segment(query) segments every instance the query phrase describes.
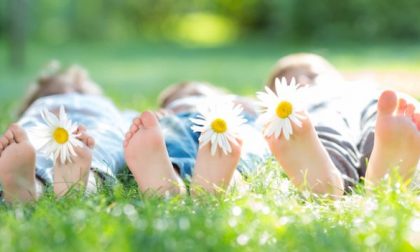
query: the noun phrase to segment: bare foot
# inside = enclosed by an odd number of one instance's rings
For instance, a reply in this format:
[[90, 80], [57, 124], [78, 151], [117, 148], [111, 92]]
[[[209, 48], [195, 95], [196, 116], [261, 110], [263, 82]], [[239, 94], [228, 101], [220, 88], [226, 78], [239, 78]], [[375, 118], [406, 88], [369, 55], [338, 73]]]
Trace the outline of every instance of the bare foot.
[[387, 173], [393, 168], [397, 168], [400, 174], [403, 179], [408, 179], [412, 177], [419, 161], [420, 153], [420, 114], [415, 114], [415, 108], [413, 104], [409, 104], [403, 99], [398, 99], [396, 93], [392, 91], [384, 91], [379, 99], [378, 106], [378, 113], [376, 122], [374, 146], [367, 169], [366, 177], [367, 185], [376, 184], [382, 180]]
[[226, 155], [220, 150], [217, 151], [215, 156], [211, 155], [210, 144], [205, 145], [198, 151], [191, 186], [191, 190], [193, 194], [197, 190], [203, 189], [208, 192], [215, 193], [213, 192], [224, 191], [229, 186], [240, 159], [240, 157], [242, 144], [237, 138], [238, 144], [231, 143], [232, 151], [230, 154]]
[[6, 132], [0, 139], [0, 182], [3, 188], [4, 199], [9, 202], [18, 201], [23, 202], [27, 202], [36, 200], [35, 179], [35, 151], [32, 145], [31, 145], [25, 132], [21, 127], [16, 124], [12, 124]]
[[144, 192], [148, 191], [157, 192], [161, 194], [169, 193], [174, 194], [185, 192], [185, 186], [175, 171], [170, 161], [162, 133], [156, 116], [150, 112], [144, 112], [139, 117], [134, 119], [131, 127], [124, 142], [125, 154], [126, 161], [129, 168], [133, 174], [140, 190]]
[[267, 139], [271, 152], [282, 167], [292, 182], [299, 188], [306, 188], [316, 193], [323, 194], [342, 195], [344, 191], [343, 181], [338, 170], [334, 165], [323, 145], [322, 145], [308, 116], [305, 114], [302, 123], [302, 127], [297, 127], [293, 124], [293, 135], [287, 141], [283, 134], [278, 139], [272, 136]]
[[53, 185], [54, 191], [56, 195], [60, 197], [65, 195], [70, 189], [76, 187], [85, 188], [87, 183], [92, 161], [92, 150], [95, 144], [94, 139], [87, 134], [84, 127], [80, 126], [77, 133], [81, 135], [77, 138], [83, 143], [83, 147], [75, 147], [74, 149], [77, 155], [76, 157], [72, 157], [72, 162], [64, 164], [64, 165], [57, 161], [54, 168]]

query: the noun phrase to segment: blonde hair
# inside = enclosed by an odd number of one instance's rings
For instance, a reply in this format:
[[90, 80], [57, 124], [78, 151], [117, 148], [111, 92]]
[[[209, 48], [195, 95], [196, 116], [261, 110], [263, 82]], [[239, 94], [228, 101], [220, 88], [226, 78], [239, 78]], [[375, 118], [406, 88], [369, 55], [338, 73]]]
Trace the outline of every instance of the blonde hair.
[[77, 65], [73, 65], [67, 68], [62, 69], [60, 62], [53, 60], [41, 71], [35, 82], [30, 85], [24, 99], [24, 101], [18, 111], [18, 115], [21, 116], [31, 104], [41, 97], [58, 94], [61, 94], [70, 92], [74, 92], [86, 94], [92, 94], [101, 95], [102, 91], [100, 87], [90, 79], [87, 71], [83, 68]]
[[333, 79], [342, 79], [341, 75], [336, 68], [320, 55], [308, 53], [300, 53], [288, 55], [278, 60], [270, 74], [267, 85], [273, 89], [274, 85], [275, 79], [285, 77], [289, 81], [293, 78], [302, 85], [310, 85], [315, 84], [317, 79], [321, 76], [327, 77]]
[[209, 83], [197, 81], [184, 81], [170, 86], [162, 91], [158, 97], [158, 101], [159, 107], [164, 108], [172, 102], [181, 98], [189, 97], [194, 96], [207, 96], [225, 94], [228, 92], [223, 89], [215, 86]]

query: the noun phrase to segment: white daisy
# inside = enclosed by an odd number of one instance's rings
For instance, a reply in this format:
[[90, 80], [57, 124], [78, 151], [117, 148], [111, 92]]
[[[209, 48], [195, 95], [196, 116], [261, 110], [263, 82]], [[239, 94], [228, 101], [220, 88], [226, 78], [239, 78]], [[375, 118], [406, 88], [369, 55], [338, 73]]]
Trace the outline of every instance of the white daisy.
[[71, 156], [77, 156], [73, 147], [82, 146], [82, 143], [77, 139], [77, 135], [75, 133], [78, 127], [77, 125], [72, 123], [68, 118], [63, 106], [61, 106], [60, 109], [59, 117], [45, 109], [40, 113], [45, 123], [38, 126], [32, 130], [31, 129], [32, 141], [36, 149], [52, 158], [54, 163], [59, 160], [62, 165], [69, 161], [71, 164]]
[[277, 138], [283, 133], [286, 139], [289, 140], [291, 134], [293, 134], [292, 123], [299, 127], [302, 127], [301, 116], [298, 112], [303, 111], [301, 102], [298, 96], [300, 85], [296, 83], [295, 79], [293, 78], [288, 86], [287, 80], [283, 77], [281, 81], [277, 78], [275, 81], [275, 93], [268, 87], [265, 88], [266, 92], [257, 92], [257, 98], [261, 101], [259, 102], [262, 107], [262, 113], [257, 121], [263, 125], [263, 132], [264, 136], [269, 137], [273, 135]]
[[240, 126], [246, 122], [246, 121], [241, 114], [243, 110], [242, 106], [238, 105], [235, 106], [233, 102], [229, 99], [217, 99], [210, 99], [207, 103], [198, 107], [199, 116], [190, 120], [195, 124], [190, 128], [195, 132], [200, 132], [201, 134], [199, 138], [200, 148], [211, 142], [211, 154], [215, 156], [218, 147], [220, 147], [225, 155], [232, 152], [231, 144], [238, 144], [235, 138], [239, 135]]

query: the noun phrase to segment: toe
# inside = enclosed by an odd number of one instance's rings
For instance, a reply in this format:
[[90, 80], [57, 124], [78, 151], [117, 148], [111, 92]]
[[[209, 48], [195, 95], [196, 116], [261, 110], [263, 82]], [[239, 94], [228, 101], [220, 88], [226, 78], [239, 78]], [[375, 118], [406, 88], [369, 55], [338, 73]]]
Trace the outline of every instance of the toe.
[[142, 113], [141, 117], [141, 121], [145, 128], [149, 128], [156, 127], [158, 125], [158, 121], [155, 115], [152, 113], [148, 111], [146, 111]]
[[413, 117], [416, 122], [420, 121], [420, 113], [415, 113], [413, 116]]
[[243, 140], [239, 138], [235, 138], [236, 142], [237, 140], [237, 145], [241, 147], [242, 147], [243, 143]]
[[125, 140], [129, 141], [132, 137], [134, 135], [130, 132], [127, 132], [125, 138]]
[[76, 133], [79, 133], [86, 132], [86, 129], [83, 125], [79, 125], [77, 129]]
[[23, 128], [17, 124], [12, 124], [12, 126], [10, 128], [13, 133], [14, 137], [14, 138], [18, 144], [19, 143], [24, 142], [29, 140], [27, 134]]
[[420, 130], [420, 113], [415, 113], [413, 116], [414, 121], [416, 124], [418, 130]]
[[388, 91], [384, 91], [381, 95], [378, 102], [378, 114], [382, 114], [387, 115], [391, 114], [395, 111], [397, 104], [397, 97], [395, 92], [390, 90], [386, 90]]
[[399, 98], [398, 105], [397, 114], [402, 116], [402, 114], [403, 116], [407, 108], [407, 103], [405, 99], [401, 98], [400, 100]]
[[93, 137], [88, 137], [87, 140], [87, 146], [91, 149], [93, 149], [95, 145], [95, 141]]
[[137, 125], [135, 126], [139, 127], [141, 126], [141, 122], [140, 117], [136, 117], [133, 121], [133, 125]]
[[236, 142], [237, 143], [233, 143], [231, 142], [232, 151], [232, 155], [240, 155], [243, 143], [243, 141], [241, 139], [237, 138], [235, 138]]
[[4, 133], [4, 137], [7, 142], [7, 145], [9, 145], [15, 142], [14, 134], [12, 130], [12, 126]]
[[139, 130], [139, 126], [135, 124], [132, 124], [131, 128], [130, 126], [130, 131], [133, 135], [134, 134]]
[[406, 109], [405, 112], [405, 116], [412, 118], [413, 118], [413, 117], [415, 110], [415, 106], [412, 104], [408, 104]]
[[9, 140], [4, 136], [3, 135], [0, 139], [0, 143], [4, 149], [5, 148], [9, 145]]
[[90, 147], [89, 143], [90, 139], [94, 139], [93, 138], [89, 136], [86, 132], [87, 131], [82, 131], [81, 133], [80, 131], [80, 135], [76, 138], [79, 140], [85, 145], [89, 147]]

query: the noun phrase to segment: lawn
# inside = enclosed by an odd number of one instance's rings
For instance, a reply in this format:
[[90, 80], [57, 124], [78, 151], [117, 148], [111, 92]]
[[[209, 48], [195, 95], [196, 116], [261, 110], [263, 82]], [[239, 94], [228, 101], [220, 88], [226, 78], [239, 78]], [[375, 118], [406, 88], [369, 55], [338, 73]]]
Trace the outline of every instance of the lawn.
[[[374, 191], [366, 192], [359, 187], [351, 194], [338, 200], [334, 200], [296, 191], [273, 162], [268, 159], [253, 176], [247, 178], [248, 188], [242, 189], [236, 188], [222, 196], [203, 195], [196, 198], [185, 196], [162, 198], [151, 196], [139, 195], [133, 181], [124, 177], [125, 184], [120, 184], [113, 188], [102, 188], [98, 194], [86, 196], [78, 192], [72, 192], [62, 200], [56, 200], [49, 191], [38, 203], [29, 205], [0, 205], [0, 251], [125, 251], [129, 250], [148, 251], [414, 251], [420, 248], [420, 198], [416, 191], [410, 190], [395, 177], [390, 178]], [[22, 70], [12, 70], [6, 64], [6, 43], [0, 43], [0, 103], [2, 107], [0, 117], [0, 127], [2, 132], [14, 118], [13, 112], [28, 83], [37, 73], [40, 66], [52, 58], [57, 58], [66, 64], [78, 63], [89, 69], [93, 78], [102, 85], [106, 93], [122, 108], [131, 108], [139, 110], [156, 107], [155, 99], [161, 89], [171, 83], [189, 79], [206, 80], [244, 95], [251, 95], [264, 84], [270, 68], [278, 57], [292, 52], [303, 51], [317, 52], [327, 57], [343, 71], [353, 73], [366, 70], [381, 72], [401, 71], [414, 73], [420, 69], [420, 46], [410, 45], [386, 45], [376, 46], [320, 44], [316, 45], [279, 44], [259, 41], [250, 41], [217, 49], [187, 48], [165, 44], [154, 44], [141, 42], [81, 44], [73, 43], [59, 46], [31, 44], [27, 52], [27, 66]]]

